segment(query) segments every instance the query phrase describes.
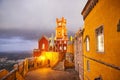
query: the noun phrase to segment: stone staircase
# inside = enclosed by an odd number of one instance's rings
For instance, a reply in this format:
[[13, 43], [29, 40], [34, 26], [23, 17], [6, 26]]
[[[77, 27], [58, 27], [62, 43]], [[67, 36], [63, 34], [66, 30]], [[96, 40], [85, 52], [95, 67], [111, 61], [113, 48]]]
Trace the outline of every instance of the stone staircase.
[[51, 69], [63, 71], [64, 69], [64, 59], [63, 61], [60, 61]]

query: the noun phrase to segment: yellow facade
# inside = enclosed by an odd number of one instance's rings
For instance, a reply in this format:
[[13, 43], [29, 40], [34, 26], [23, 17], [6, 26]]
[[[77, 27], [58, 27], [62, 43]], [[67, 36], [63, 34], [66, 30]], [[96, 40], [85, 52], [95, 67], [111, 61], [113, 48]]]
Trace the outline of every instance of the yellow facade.
[[67, 53], [72, 53], [73, 55], [74, 51], [74, 47], [73, 38], [71, 35], [67, 45]]
[[72, 53], [73, 55], [74, 51], [74, 44], [68, 44], [67, 47], [67, 53]]
[[[85, 40], [86, 36], [89, 36], [90, 40], [90, 49], [87, 53], [86, 48], [86, 44], [85, 42], [83, 43], [84, 59], [84, 80], [93, 80], [98, 77], [100, 77], [104, 80], [120, 80], [120, 32], [117, 31], [117, 25], [119, 24], [120, 16], [120, 0], [98, 0], [99, 1], [96, 4], [85, 18], [84, 23], [84, 30], [83, 39]], [[104, 29], [104, 52], [98, 52], [96, 49], [96, 37], [95, 30], [102, 25]], [[85, 16], [85, 11], [88, 9], [86, 8], [85, 7], [81, 15]], [[87, 70], [88, 65], [87, 61], [89, 60], [89, 70]], [[90, 1], [90, 0], [88, 0], [89, 2], [89, 3], [86, 4], [88, 8]], [[97, 0], [91, 0], [92, 2], [97, 1]]]
[[55, 64], [56, 66], [56, 64], [59, 60], [59, 53], [57, 52], [42, 52], [41, 56], [38, 58], [38, 62], [39, 60], [42, 64], [40, 65], [45, 66], [49, 65], [48, 64], [48, 59], [50, 62], [49, 61], [50, 67], [53, 67]]

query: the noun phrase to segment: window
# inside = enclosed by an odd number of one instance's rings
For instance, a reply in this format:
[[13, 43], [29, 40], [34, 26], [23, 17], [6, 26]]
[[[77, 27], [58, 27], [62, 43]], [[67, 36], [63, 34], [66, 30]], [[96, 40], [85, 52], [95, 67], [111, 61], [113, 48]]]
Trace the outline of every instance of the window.
[[42, 49], [45, 49], [45, 44], [43, 42], [42, 47]]
[[120, 32], [120, 19], [117, 25], [117, 32]]
[[64, 46], [64, 50], [66, 50], [66, 46]]
[[66, 44], [66, 41], [64, 41], [64, 44]]
[[86, 36], [86, 40], [85, 38], [86, 42], [86, 51], [90, 51], [90, 41], [89, 36]]
[[100, 52], [104, 52], [104, 39], [103, 26], [102, 26], [96, 29], [96, 37], [97, 39], [96, 38], [97, 42], [97, 51]]
[[90, 71], [90, 63], [88, 59], [87, 62], [87, 71]]
[[93, 80], [104, 80], [100, 77], [96, 78]]
[[60, 45], [60, 50], [62, 50], [62, 47]]

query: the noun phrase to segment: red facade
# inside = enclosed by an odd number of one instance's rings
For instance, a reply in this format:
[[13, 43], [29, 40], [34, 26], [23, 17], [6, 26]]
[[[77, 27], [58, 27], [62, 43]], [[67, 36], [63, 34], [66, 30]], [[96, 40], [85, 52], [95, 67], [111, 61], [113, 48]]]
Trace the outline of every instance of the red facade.
[[38, 49], [34, 49], [33, 52], [33, 57], [37, 57], [41, 55], [40, 50]]
[[67, 40], [58, 39], [55, 41], [56, 51], [57, 52], [63, 53], [62, 52], [66, 53], [67, 49]]
[[40, 56], [42, 51], [48, 51], [49, 45], [49, 41], [47, 37], [46, 36], [42, 36], [38, 41], [38, 49], [34, 49], [33, 52], [33, 56], [35, 57], [39, 57]]
[[65, 58], [65, 54], [67, 51], [67, 40], [57, 39], [55, 41], [55, 51], [61, 53], [59, 55], [59, 59], [62, 60]]
[[43, 36], [39, 39], [38, 44], [38, 48], [40, 51], [40, 52], [44, 51], [48, 51], [49, 45], [49, 41], [47, 37], [45, 36]]

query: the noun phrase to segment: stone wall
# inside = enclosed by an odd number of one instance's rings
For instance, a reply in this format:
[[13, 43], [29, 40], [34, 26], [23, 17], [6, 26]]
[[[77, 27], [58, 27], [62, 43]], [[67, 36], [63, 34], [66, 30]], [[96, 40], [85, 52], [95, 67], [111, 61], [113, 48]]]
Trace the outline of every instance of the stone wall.
[[0, 71], [0, 80], [17, 80], [15, 79], [20, 80], [24, 80], [24, 77], [28, 71], [32, 69], [36, 69], [37, 67], [36, 63], [37, 65], [36, 58], [27, 58], [25, 59], [23, 60], [25, 61], [22, 61], [17, 64], [16, 63], [13, 67], [15, 68], [11, 71], [9, 73], [8, 71], [4, 69]]

